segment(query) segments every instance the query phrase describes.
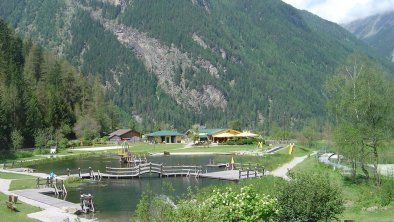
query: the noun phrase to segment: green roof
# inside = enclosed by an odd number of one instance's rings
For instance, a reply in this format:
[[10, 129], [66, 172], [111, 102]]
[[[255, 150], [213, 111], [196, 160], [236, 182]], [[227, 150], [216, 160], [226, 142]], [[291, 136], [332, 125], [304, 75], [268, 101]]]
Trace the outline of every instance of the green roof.
[[199, 129], [198, 132], [201, 133], [206, 133], [207, 135], [211, 135], [221, 131], [223, 131], [227, 129], [219, 128], [213, 128], [211, 129]]
[[170, 131], [162, 130], [164, 131], [159, 131], [147, 134], [144, 135], [147, 136], [154, 137], [165, 136], [183, 136], [183, 134], [181, 134], [175, 131]]

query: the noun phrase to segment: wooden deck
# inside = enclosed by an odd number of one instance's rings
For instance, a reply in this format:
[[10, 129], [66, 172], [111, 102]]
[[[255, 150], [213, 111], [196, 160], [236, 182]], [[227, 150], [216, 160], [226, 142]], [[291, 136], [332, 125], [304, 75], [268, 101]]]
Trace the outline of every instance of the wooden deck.
[[79, 204], [77, 204], [66, 201], [53, 197], [44, 194], [54, 194], [55, 191], [54, 188], [40, 188], [38, 189], [34, 189], [18, 190], [12, 192], [16, 194], [17, 195], [22, 196], [48, 205], [62, 209], [67, 208], [73, 208], [77, 210], [81, 208]]
[[95, 172], [90, 168], [90, 173], [80, 173], [76, 175], [70, 175], [75, 176], [85, 179], [103, 179], [101, 178], [110, 179], [128, 179], [139, 178], [147, 175], [149, 176], [156, 175], [160, 177], [170, 177], [185, 176], [207, 178], [226, 180], [237, 181], [251, 178], [264, 176], [264, 170], [260, 171], [256, 169], [254, 170], [226, 170], [214, 172], [209, 172], [209, 173], [200, 166], [164, 166], [160, 164], [149, 163], [145, 164], [141, 164], [137, 166], [129, 168], [115, 168], [107, 167], [105, 173]]
[[241, 171], [241, 174], [239, 170], [228, 170], [226, 171], [222, 171], [207, 173], [200, 174], [200, 177], [204, 178], [208, 178], [224, 180], [238, 181], [243, 179], [247, 179], [256, 177], [260, 177], [264, 176], [263, 174], [255, 171], [249, 171], [249, 173], [246, 171]]

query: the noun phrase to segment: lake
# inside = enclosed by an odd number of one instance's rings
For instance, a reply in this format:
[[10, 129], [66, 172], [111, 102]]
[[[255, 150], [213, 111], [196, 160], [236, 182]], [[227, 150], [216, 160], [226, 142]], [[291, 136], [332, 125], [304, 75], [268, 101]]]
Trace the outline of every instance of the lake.
[[[158, 195], [165, 195], [173, 198], [181, 197], [187, 193], [188, 187], [194, 188], [194, 190], [203, 188], [212, 185], [228, 184], [233, 182], [211, 179], [206, 179], [191, 177], [179, 177], [159, 178], [157, 174], [146, 175], [138, 179], [128, 179], [93, 181], [93, 180], [76, 188], [68, 188], [68, 194], [65, 199], [70, 202], [79, 203], [79, 197], [81, 193], [89, 194], [93, 194], [95, 206], [98, 212], [81, 216], [88, 218], [96, 218], [102, 221], [130, 221], [131, 216], [135, 210], [142, 193], [145, 192], [151, 192]], [[90, 157], [58, 161], [50, 161], [43, 163], [30, 166], [38, 172], [49, 173], [52, 171], [58, 175], [62, 175], [66, 174], [66, 169], [74, 170], [78, 168], [87, 169], [90, 167], [95, 171], [99, 170], [105, 173], [105, 167], [127, 167], [120, 163], [117, 155], [112, 156]], [[168, 156], [147, 156], [148, 162], [159, 163], [166, 165], [204, 165], [208, 164], [210, 160], [215, 159], [215, 162], [230, 162], [232, 155], [205, 155], [179, 156], [172, 155]], [[243, 157], [236, 157], [237, 160], [241, 161]], [[219, 169], [210, 169], [214, 171]]]

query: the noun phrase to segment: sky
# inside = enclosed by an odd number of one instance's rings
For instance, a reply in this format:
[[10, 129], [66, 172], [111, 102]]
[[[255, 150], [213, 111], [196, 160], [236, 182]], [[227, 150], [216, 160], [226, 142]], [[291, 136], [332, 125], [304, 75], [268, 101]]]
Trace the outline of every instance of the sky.
[[299, 9], [304, 9], [325, 19], [337, 23], [346, 23], [354, 20], [383, 12], [394, 10], [394, 0], [282, 0], [285, 2]]

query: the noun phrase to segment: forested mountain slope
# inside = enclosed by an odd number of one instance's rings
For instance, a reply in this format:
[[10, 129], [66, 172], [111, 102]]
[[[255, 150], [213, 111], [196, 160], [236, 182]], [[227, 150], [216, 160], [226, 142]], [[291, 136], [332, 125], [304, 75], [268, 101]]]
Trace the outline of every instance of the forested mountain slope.
[[325, 99], [321, 92], [321, 85], [347, 55], [355, 51], [367, 51], [366, 47], [352, 35], [337, 25], [323, 20], [304, 11], [300, 11], [278, 0], [246, 0], [222, 1], [200, 0], [121, 0], [117, 1], [91, 0], [36, 1], [28, 0], [0, 0], [0, 14], [15, 27], [18, 33], [30, 37], [63, 56], [85, 73], [99, 76], [108, 91], [109, 98], [131, 115], [149, 131], [156, 125], [172, 126], [182, 131], [196, 123], [225, 128], [229, 120], [239, 119], [244, 127], [268, 130], [273, 123], [282, 124], [284, 115], [292, 127], [301, 125], [304, 119], [324, 117], [325, 113]]
[[363, 19], [357, 20], [343, 26], [359, 38], [366, 42], [370, 46], [375, 49], [383, 56], [393, 62], [394, 62], [394, 11], [393, 11], [382, 14], [375, 15]]
[[91, 137], [99, 136], [99, 132], [108, 132], [116, 127], [116, 122], [111, 114], [115, 107], [104, 100], [104, 89], [97, 77], [85, 77], [68, 63], [45, 51], [40, 46], [28, 41], [24, 43], [14, 33], [2, 19], [0, 19], [0, 152], [11, 147], [18, 148], [35, 146], [39, 148], [46, 145], [49, 140], [66, 141], [71, 138], [75, 138], [75, 134], [86, 139], [92, 133]]

